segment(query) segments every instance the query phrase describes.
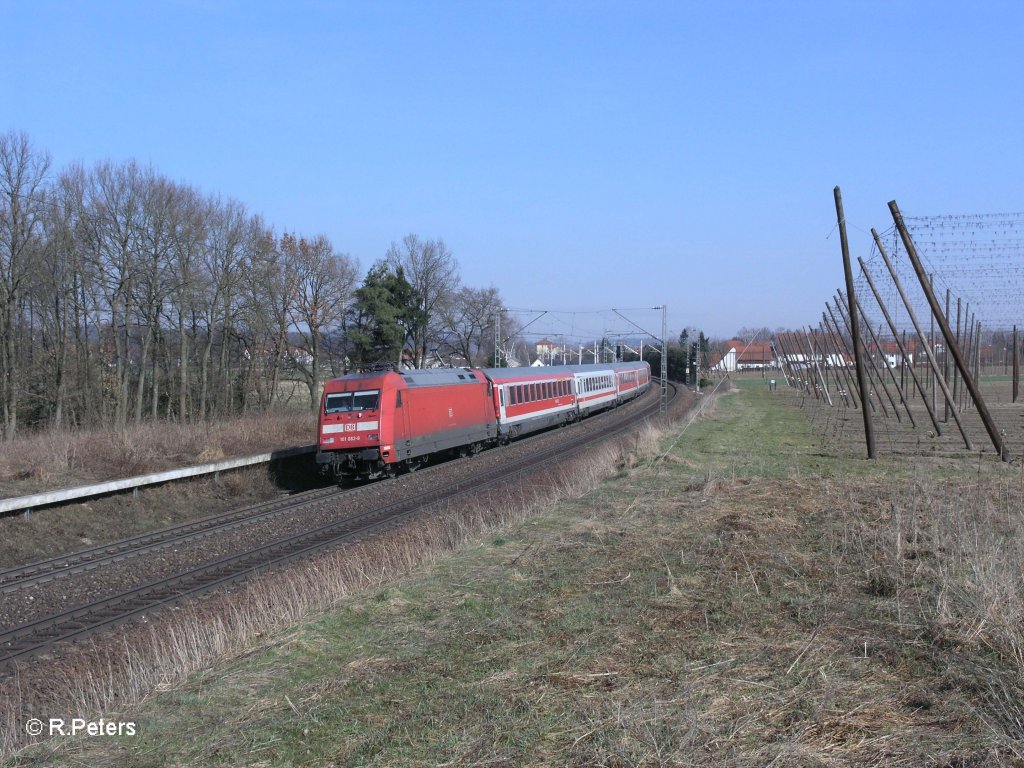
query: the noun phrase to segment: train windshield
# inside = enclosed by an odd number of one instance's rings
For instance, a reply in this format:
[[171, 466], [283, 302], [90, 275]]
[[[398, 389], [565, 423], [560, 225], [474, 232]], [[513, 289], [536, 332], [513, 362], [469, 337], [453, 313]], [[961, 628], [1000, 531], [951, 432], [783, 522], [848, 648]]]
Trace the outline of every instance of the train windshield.
[[380, 390], [368, 390], [364, 391], [333, 393], [327, 394], [325, 402], [325, 413], [328, 414], [355, 411], [376, 410], [379, 406]]

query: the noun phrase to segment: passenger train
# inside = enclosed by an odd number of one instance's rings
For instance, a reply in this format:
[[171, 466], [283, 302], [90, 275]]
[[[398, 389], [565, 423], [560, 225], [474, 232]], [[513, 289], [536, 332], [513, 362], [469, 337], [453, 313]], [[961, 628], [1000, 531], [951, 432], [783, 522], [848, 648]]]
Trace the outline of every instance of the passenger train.
[[544, 428], [568, 424], [600, 410], [617, 406], [644, 393], [651, 384], [650, 365], [644, 362], [507, 368], [463, 368], [389, 371], [349, 375], [326, 381], [319, 418], [316, 462], [338, 482], [394, 476], [400, 470], [416, 470], [436, 454], [449, 451], [466, 455]]

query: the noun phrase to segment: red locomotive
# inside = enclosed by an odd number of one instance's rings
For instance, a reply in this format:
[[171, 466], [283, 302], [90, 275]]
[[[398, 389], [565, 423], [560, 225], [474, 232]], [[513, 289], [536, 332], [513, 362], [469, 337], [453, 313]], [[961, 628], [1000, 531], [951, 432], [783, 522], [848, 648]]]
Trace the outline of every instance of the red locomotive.
[[645, 362], [590, 365], [478, 369], [464, 368], [394, 371], [349, 375], [326, 382], [319, 421], [317, 462], [338, 481], [393, 476], [399, 469], [416, 470], [437, 452], [454, 451], [465, 455], [539, 429], [570, 423], [598, 410], [616, 406], [643, 393], [651, 384], [650, 366]]

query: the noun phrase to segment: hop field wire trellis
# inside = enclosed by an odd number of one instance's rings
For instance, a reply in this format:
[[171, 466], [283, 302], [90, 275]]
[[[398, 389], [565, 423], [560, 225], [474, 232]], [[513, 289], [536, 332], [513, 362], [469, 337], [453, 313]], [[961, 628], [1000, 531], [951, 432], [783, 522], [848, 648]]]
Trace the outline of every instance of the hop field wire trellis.
[[902, 216], [895, 202], [889, 204], [895, 225], [880, 232], [872, 228], [873, 244], [868, 256], [850, 259], [840, 197], [837, 187], [837, 210], [845, 261], [851, 262], [847, 288], [829, 299], [818, 325], [798, 334], [782, 334], [776, 339], [778, 359], [791, 386], [801, 389], [809, 402], [820, 406], [815, 420], [833, 437], [852, 442], [866, 441], [869, 458], [877, 454], [877, 444], [895, 453], [961, 454], [965, 451], [990, 452], [1008, 461], [1024, 455], [1024, 408], [1019, 401], [1021, 334], [1024, 320], [1024, 213], [917, 216]]

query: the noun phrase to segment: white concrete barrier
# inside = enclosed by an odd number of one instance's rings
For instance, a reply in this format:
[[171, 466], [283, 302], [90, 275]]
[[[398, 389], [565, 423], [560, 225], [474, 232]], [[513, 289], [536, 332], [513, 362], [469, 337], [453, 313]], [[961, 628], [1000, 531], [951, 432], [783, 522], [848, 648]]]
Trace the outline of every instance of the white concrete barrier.
[[0, 514], [23, 510], [27, 513], [32, 509], [61, 502], [107, 494], [180, 479], [216, 473], [223, 471], [311, 453], [317, 451], [317, 446], [311, 445], [276, 451], [259, 455], [229, 459], [219, 462], [182, 468], [71, 488], [25, 496], [0, 499]]

